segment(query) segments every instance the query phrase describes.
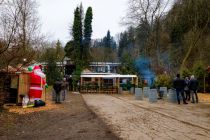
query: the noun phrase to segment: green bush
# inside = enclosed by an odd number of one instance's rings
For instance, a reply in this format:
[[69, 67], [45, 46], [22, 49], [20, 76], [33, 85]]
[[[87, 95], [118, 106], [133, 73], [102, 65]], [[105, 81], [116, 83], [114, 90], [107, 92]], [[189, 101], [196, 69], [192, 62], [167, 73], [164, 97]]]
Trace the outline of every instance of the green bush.
[[[207, 77], [208, 74], [205, 68], [206, 67], [199, 63], [197, 64], [193, 67], [193, 72], [195, 76], [196, 80], [197, 79], [199, 83], [199, 91], [202, 92], [203, 92], [204, 88], [204, 77]], [[208, 89], [208, 85], [207, 83], [207, 87]]]
[[80, 81], [80, 77], [82, 72], [82, 68], [80, 66], [76, 66], [76, 68], [72, 74], [73, 86], [75, 86], [76, 88], [78, 81]]
[[131, 87], [135, 87], [135, 84], [130, 84], [132, 83], [128, 82], [125, 84], [120, 84], [120, 87], [122, 87], [122, 89], [126, 91], [131, 89]]
[[164, 87], [171, 88], [172, 86], [172, 80], [170, 76], [165, 74], [160, 74], [162, 75], [158, 75], [156, 80], [155, 81], [155, 85], [154, 83], [155, 87]]
[[187, 77], [191, 77], [189, 76], [193, 74], [192, 73], [189, 69], [184, 69], [182, 72], [182, 76], [183, 78]]

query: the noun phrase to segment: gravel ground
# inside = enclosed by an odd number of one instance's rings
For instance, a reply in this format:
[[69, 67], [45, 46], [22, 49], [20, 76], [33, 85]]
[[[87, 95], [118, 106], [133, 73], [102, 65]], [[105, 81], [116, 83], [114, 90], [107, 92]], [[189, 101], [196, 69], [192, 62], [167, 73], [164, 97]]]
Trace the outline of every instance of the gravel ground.
[[150, 104], [147, 100], [141, 101], [134, 100], [134, 96], [128, 95], [129, 96], [116, 95], [112, 96], [106, 95], [83, 95], [83, 97], [89, 107], [109, 125], [113, 132], [121, 138], [127, 140], [141, 140], [139, 139], [147, 140], [158, 139], [162, 140], [167, 139], [172, 140], [176, 139], [193, 140], [210, 140], [210, 115], [209, 117], [210, 104], [201, 103], [197, 104], [179, 105], [175, 104], [171, 104], [164, 101], [158, 101], [158, 103]]
[[[6, 111], [0, 112], [0, 140], [29, 140], [27, 139], [35, 140], [63, 140], [61, 139], [70, 140], [114, 140], [118, 139], [100, 119], [87, 107], [81, 95], [75, 94], [69, 94], [65, 102], [57, 105], [49, 110], [39, 109], [35, 109], [35, 112], [31, 111], [31, 109], [27, 109], [29, 113], [26, 111], [17, 111], [20, 112], [25, 112], [23, 113], [13, 113]], [[21, 107], [19, 110], [23, 110]]]

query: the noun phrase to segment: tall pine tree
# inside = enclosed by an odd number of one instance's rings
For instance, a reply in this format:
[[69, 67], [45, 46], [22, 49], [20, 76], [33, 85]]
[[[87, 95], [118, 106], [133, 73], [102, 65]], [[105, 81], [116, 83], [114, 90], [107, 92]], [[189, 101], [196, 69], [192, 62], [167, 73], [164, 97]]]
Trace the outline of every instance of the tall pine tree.
[[88, 45], [90, 45], [92, 32], [92, 18], [93, 20], [92, 8], [90, 7], [88, 7], [85, 17], [84, 26], [84, 43]]
[[72, 29], [72, 33], [73, 39], [68, 42], [67, 43], [65, 47], [66, 56], [67, 56], [73, 60], [76, 66], [81, 68], [82, 69], [88, 66], [89, 58], [90, 57], [89, 52], [89, 48], [91, 44], [92, 26], [92, 17], [93, 19], [92, 8], [90, 7], [89, 6], [86, 12], [85, 18], [84, 20], [84, 15], [82, 3], [81, 2], [80, 6], [75, 9], [74, 14], [74, 20]]
[[77, 7], [74, 13], [74, 20], [72, 32], [73, 37], [74, 45], [75, 52], [76, 54], [73, 59], [77, 65], [81, 65], [82, 61], [81, 63], [82, 53], [83, 46], [82, 43], [83, 39], [82, 32], [82, 22], [81, 18], [80, 9], [81, 8]]
[[107, 34], [105, 38], [105, 47], [110, 48], [111, 48], [111, 35], [109, 30], [108, 29]]
[[56, 51], [56, 58], [58, 62], [62, 62], [65, 54], [64, 55], [64, 50], [60, 41], [58, 40], [56, 43], [55, 47]]
[[93, 20], [92, 8], [90, 7], [88, 7], [85, 17], [84, 24], [84, 51], [85, 49], [84, 54], [84, 62], [86, 59], [86, 63], [88, 63], [89, 57], [89, 48], [91, 44], [92, 27], [92, 18]]

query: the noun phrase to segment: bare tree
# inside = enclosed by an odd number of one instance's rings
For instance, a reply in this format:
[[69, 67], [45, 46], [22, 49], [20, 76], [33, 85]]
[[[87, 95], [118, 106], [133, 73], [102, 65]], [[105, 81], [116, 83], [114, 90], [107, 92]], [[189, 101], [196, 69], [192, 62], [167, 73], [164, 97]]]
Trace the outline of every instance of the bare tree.
[[[123, 23], [127, 24], [131, 24], [137, 27], [137, 26], [141, 26], [141, 30], [143, 29], [145, 34], [144, 35], [146, 39], [143, 47], [145, 55], [149, 56], [152, 52], [148, 50], [152, 50], [153, 51], [153, 55], [157, 55], [156, 56], [155, 60], [157, 65], [156, 68], [158, 68], [160, 60], [160, 48], [159, 44], [160, 28], [161, 27], [160, 22], [167, 10], [167, 8], [169, 4], [169, 0], [129, 0], [129, 8], [126, 17], [123, 22]], [[140, 52], [142, 51], [137, 51]]]
[[[5, 62], [6, 66], [7, 66], [14, 63], [14, 65], [20, 63], [24, 64], [29, 63], [33, 60], [35, 55], [35, 51], [39, 46], [38, 41], [39, 43], [40, 38], [39, 29], [39, 20], [37, 16], [37, 4], [35, 0], [5, 0], [1, 7], [2, 11], [0, 15], [0, 23], [1, 21], [0, 28], [0, 41], [1, 39], [0, 57], [4, 57]], [[23, 59], [27, 61], [23, 62]]]
[[1, 12], [0, 17], [1, 15], [0, 20], [1, 25], [0, 28], [0, 33], [1, 37], [0, 38], [1, 40], [0, 55], [6, 51], [10, 47], [12, 42], [14, 42], [16, 31], [18, 25], [17, 21], [20, 10], [18, 9], [14, 9], [9, 1], [5, 1], [1, 6], [2, 11]]
[[137, 26], [140, 24], [145, 23], [149, 24], [151, 28], [147, 30], [149, 31], [153, 29], [154, 25], [156, 19], [160, 19], [164, 14], [169, 3], [169, 0], [129, 0], [129, 7], [126, 18], [124, 19], [127, 20], [123, 23], [137, 25]]
[[[187, 64], [191, 61], [189, 61], [191, 55], [192, 56], [194, 51], [195, 53], [196, 51], [196, 57], [198, 57], [197, 60], [201, 59], [199, 57], [203, 56], [204, 54], [205, 53], [199, 54], [199, 51], [203, 50], [205, 46], [203, 43], [200, 47], [199, 44], [199, 42], [204, 40], [202, 40], [204, 36], [207, 38], [205, 34], [209, 27], [208, 27], [210, 23], [210, 17], [209, 8], [205, 7], [210, 4], [208, 0], [198, 1], [189, 0], [185, 2], [186, 8], [187, 9], [182, 9], [183, 11], [181, 12], [189, 10], [191, 12], [186, 14], [188, 14], [185, 19], [185, 20], [190, 22], [189, 26], [192, 26], [190, 31], [185, 35], [185, 51], [183, 55], [183, 57], [180, 68], [180, 72], [182, 72], [187, 68]], [[193, 67], [191, 63], [189, 67]], [[206, 60], [201, 60], [204, 61]]]

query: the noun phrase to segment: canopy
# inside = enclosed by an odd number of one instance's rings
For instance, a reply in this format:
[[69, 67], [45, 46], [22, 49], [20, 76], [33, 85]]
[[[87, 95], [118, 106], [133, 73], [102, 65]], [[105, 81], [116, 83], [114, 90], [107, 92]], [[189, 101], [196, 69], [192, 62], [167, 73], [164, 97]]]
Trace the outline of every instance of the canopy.
[[82, 74], [81, 77], [84, 78], [135, 78], [138, 76], [134, 75], [127, 75], [113, 74], [92, 74], [88, 73], [90, 74]]

